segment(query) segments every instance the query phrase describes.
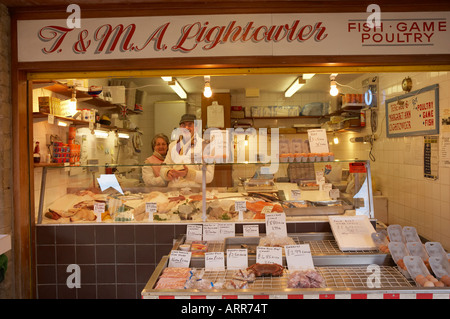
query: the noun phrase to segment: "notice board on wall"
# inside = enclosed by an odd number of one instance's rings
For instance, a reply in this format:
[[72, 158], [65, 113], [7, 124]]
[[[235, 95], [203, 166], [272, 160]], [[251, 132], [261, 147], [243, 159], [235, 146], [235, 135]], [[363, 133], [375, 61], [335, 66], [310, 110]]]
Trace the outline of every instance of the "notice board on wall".
[[438, 83], [388, 100], [386, 100], [386, 127], [387, 137], [397, 137], [417, 135], [422, 135], [439, 134], [439, 90]]

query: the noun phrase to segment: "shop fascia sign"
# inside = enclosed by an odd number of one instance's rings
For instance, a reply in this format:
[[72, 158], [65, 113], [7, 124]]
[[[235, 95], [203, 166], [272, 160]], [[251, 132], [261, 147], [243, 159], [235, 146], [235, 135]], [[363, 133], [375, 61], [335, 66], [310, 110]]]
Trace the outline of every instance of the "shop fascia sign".
[[290, 56], [313, 55], [327, 56], [346, 55], [416, 54], [450, 54], [450, 48], [448, 24], [450, 12], [378, 12], [378, 24], [370, 23], [371, 12], [353, 13], [258, 14], [226, 15], [170, 16], [102, 18], [83, 18], [81, 11], [79, 23], [74, 26], [64, 19], [50, 20], [18, 20], [17, 25], [19, 62], [160, 58], [169, 58], [229, 56]]

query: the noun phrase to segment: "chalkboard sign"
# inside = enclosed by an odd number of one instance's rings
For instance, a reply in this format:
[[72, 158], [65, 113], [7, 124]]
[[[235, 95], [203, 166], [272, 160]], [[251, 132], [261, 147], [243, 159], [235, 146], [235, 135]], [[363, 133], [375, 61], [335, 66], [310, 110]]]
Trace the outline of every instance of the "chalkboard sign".
[[386, 127], [387, 137], [400, 137], [405, 136], [439, 134], [439, 89], [437, 84], [408, 93], [401, 96], [386, 100]]

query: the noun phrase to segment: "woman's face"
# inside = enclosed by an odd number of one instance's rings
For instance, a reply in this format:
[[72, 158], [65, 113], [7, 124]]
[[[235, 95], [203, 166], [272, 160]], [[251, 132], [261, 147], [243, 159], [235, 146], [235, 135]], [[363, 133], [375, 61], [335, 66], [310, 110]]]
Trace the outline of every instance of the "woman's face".
[[166, 142], [163, 138], [158, 138], [156, 139], [155, 148], [154, 146], [155, 151], [164, 156], [167, 154], [168, 146]]

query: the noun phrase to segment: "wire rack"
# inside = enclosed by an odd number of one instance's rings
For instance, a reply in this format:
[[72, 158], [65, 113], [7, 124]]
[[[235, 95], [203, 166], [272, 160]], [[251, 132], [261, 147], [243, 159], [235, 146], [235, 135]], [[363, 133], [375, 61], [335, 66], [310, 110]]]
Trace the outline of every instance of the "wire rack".
[[[368, 288], [368, 277], [374, 273], [368, 270], [367, 266], [327, 266], [323, 267], [316, 267], [315, 269], [325, 280], [327, 288]], [[396, 267], [386, 266], [380, 266], [379, 275], [380, 288], [399, 288], [416, 287], [412, 281], [408, 280], [400, 273]], [[283, 275], [278, 277], [273, 277], [269, 276], [263, 277], [257, 277], [254, 282], [248, 284], [248, 289], [273, 289], [277, 290], [287, 288], [287, 284], [289, 275], [289, 270], [284, 270]], [[202, 278], [214, 283], [225, 282], [232, 279], [235, 270], [206, 270]]]

